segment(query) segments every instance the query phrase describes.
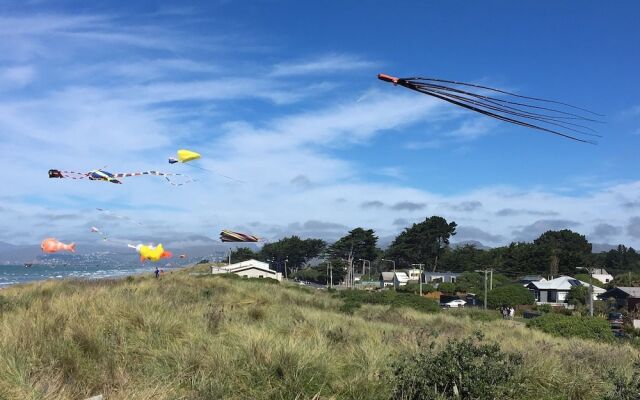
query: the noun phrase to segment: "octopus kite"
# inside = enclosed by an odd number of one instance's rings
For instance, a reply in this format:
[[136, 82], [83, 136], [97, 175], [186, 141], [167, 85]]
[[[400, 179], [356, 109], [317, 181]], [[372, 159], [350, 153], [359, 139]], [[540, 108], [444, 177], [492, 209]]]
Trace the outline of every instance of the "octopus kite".
[[[98, 169], [83, 173], [71, 171], [62, 171], [54, 169], [48, 170], [49, 178], [64, 178], [80, 180], [85, 179], [96, 181], [103, 181], [118, 184], [122, 183], [119, 179], [128, 177], [150, 175], [164, 177], [170, 185], [181, 186], [187, 183], [193, 182], [194, 180], [185, 175], [176, 173], [167, 173], [155, 171], [150, 171], [127, 173], [111, 173], [102, 169]], [[187, 179], [187, 181], [181, 182], [175, 182], [169, 178], [175, 176], [183, 177]]]
[[[379, 73], [378, 78], [383, 81], [389, 82], [439, 99], [475, 112], [510, 123], [558, 135], [576, 141], [595, 144], [593, 141], [577, 137], [574, 134], [598, 137], [595, 130], [582, 124], [588, 123], [601, 122], [595, 119], [576, 113], [579, 111], [596, 116], [602, 116], [588, 110], [557, 101], [543, 99], [515, 94], [502, 90], [480, 85], [434, 78], [415, 77], [407, 78], [399, 78]], [[498, 94], [501, 98], [468, 91], [468, 87], [480, 89], [485, 93], [489, 92]]]

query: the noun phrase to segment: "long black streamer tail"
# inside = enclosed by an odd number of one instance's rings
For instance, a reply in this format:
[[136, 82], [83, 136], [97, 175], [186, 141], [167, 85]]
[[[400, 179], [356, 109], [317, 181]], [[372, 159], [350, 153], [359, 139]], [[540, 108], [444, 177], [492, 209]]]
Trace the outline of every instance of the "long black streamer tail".
[[[431, 96], [466, 109], [497, 119], [517, 125], [550, 133], [584, 143], [597, 144], [583, 136], [600, 137], [596, 130], [586, 125], [590, 123], [602, 123], [594, 116], [602, 116], [591, 111], [562, 102], [520, 95], [503, 90], [475, 84], [434, 78], [415, 77], [409, 78], [398, 78], [383, 74], [378, 74], [379, 79], [388, 82]], [[480, 93], [472, 92], [468, 88], [482, 89]], [[493, 97], [488, 94], [493, 92], [502, 97]], [[586, 116], [582, 113], [587, 113], [592, 116]]]

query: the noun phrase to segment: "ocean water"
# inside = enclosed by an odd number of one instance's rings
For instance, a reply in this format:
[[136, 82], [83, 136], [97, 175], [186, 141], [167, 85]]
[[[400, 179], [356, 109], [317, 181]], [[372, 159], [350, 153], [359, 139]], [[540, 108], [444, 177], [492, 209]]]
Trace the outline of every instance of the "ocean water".
[[[153, 275], [156, 265], [151, 263], [142, 264], [103, 265], [87, 264], [83, 265], [55, 264], [57, 265], [35, 263], [30, 268], [23, 265], [0, 265], [0, 288], [16, 284], [35, 281], [51, 280], [68, 278], [95, 279], [120, 277], [137, 274], [146, 274]], [[169, 267], [158, 264], [157, 266], [167, 272], [181, 267], [179, 266], [173, 266]]]

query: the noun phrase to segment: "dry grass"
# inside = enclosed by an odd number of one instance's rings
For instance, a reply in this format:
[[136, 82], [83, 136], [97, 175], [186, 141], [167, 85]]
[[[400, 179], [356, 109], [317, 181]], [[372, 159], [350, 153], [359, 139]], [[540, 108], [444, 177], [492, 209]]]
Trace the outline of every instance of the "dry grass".
[[511, 321], [478, 322], [464, 316], [425, 314], [412, 310], [365, 305], [351, 316], [339, 312], [341, 301], [326, 293], [309, 291], [251, 281], [189, 275], [188, 270], [167, 275], [161, 280], [138, 277], [132, 280], [90, 282], [72, 281], [38, 283], [4, 290], [0, 294], [4, 299], [0, 314], [0, 399], [76, 399], [104, 393], [106, 399], [331, 399], [336, 398], [381, 399], [390, 397], [390, 365], [392, 361], [428, 342], [444, 343], [449, 338], [466, 336], [481, 329], [488, 339], [498, 342], [504, 350], [523, 353], [525, 366], [518, 380], [522, 399], [598, 399], [611, 387], [604, 377], [607, 370], [619, 369], [621, 374], [630, 375], [632, 362], [640, 355], [633, 347], [555, 338]]

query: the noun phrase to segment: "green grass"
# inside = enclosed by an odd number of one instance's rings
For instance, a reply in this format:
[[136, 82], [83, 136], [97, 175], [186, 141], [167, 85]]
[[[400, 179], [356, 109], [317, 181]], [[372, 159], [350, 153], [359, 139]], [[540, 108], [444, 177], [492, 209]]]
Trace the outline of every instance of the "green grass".
[[488, 340], [499, 344], [505, 352], [522, 354], [522, 366], [514, 377], [520, 399], [600, 399], [614, 387], [603, 371], [613, 371], [621, 376], [631, 377], [632, 364], [640, 355], [633, 346], [555, 337], [510, 321], [485, 319], [471, 313], [418, 311], [410, 304], [369, 304], [364, 300], [348, 314], [342, 311], [346, 301], [331, 293], [295, 289], [294, 285], [266, 283], [262, 281], [188, 275], [193, 269], [167, 274], [160, 281], [150, 277], [117, 280], [45, 282], [9, 288], [0, 291], [0, 399], [80, 399], [99, 394], [112, 399], [388, 399], [392, 393], [392, 364], [418, 350], [420, 344], [443, 348], [450, 339], [462, 339], [480, 329]]

